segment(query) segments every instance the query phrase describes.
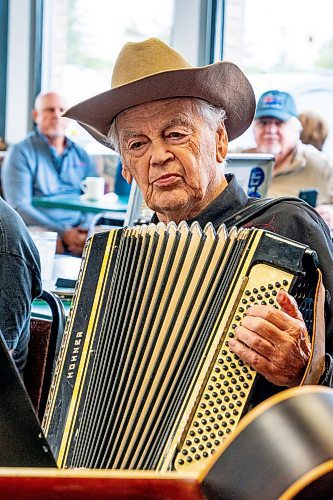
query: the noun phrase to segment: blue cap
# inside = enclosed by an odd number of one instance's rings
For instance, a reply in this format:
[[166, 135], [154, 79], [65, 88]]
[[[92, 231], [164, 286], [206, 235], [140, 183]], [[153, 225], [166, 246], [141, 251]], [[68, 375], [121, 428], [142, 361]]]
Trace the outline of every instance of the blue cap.
[[282, 121], [286, 121], [293, 117], [297, 117], [297, 114], [295, 102], [293, 98], [289, 93], [283, 92], [276, 90], [273, 90], [263, 93], [258, 102], [255, 117], [255, 119], [266, 117], [270, 117], [275, 118]]

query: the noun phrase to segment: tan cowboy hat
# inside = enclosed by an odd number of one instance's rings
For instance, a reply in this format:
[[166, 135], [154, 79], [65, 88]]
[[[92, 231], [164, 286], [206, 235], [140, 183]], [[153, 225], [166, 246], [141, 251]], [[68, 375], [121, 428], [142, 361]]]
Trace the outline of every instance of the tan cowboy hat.
[[127, 43], [120, 52], [115, 64], [112, 77], [111, 89], [86, 100], [72, 107], [65, 112], [64, 116], [77, 120], [93, 137], [106, 146], [113, 147], [105, 141], [111, 124], [118, 114], [127, 109], [141, 104], [165, 98], [188, 97], [193, 97], [202, 99], [225, 110], [227, 115], [225, 124], [229, 139], [234, 139], [242, 134], [252, 122], [255, 110], [255, 99], [252, 87], [248, 80], [243, 73], [235, 64], [228, 62], [220, 62], [202, 67], [192, 67], [184, 57], [157, 38], [151, 38], [145, 41], [137, 43]]

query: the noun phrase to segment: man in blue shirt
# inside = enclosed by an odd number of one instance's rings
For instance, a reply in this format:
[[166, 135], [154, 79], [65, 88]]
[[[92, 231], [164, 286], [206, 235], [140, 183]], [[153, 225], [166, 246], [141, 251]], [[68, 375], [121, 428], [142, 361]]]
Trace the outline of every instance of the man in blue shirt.
[[55, 208], [35, 208], [32, 204], [32, 198], [40, 196], [69, 195], [81, 193], [80, 182], [88, 176], [97, 176], [96, 168], [86, 152], [64, 135], [65, 130], [68, 120], [60, 116], [66, 107], [63, 98], [55, 92], [49, 92], [36, 98], [33, 116], [36, 126], [36, 130], [30, 133], [27, 138], [12, 147], [3, 165], [1, 173], [3, 194], [6, 200], [22, 217], [27, 226], [40, 226], [59, 233], [60, 241], [57, 249], [62, 246], [74, 255], [81, 255], [85, 241], [90, 217], [79, 212]]

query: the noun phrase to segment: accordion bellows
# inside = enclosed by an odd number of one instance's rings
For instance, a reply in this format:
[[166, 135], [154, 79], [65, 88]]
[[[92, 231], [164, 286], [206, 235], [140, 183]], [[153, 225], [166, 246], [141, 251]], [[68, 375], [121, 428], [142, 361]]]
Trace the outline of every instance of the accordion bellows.
[[258, 374], [229, 350], [228, 342], [249, 306], [256, 303], [276, 306], [277, 291], [282, 288], [296, 296], [311, 334], [312, 308], [316, 285], [316, 255], [303, 245], [260, 229], [232, 229], [228, 235], [223, 225], [216, 232], [210, 223], [202, 230], [196, 222], [190, 228], [183, 222], [125, 228], [96, 234], [87, 242], [82, 265], [55, 372], [43, 423], [43, 428], [60, 467], [200, 471], [236, 426], [249, 405]]

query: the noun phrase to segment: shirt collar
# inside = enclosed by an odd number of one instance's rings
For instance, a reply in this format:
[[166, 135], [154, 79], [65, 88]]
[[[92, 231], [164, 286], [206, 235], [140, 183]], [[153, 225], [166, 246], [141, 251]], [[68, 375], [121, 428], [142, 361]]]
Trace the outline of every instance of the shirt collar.
[[[195, 221], [199, 222], [200, 225], [203, 229], [208, 222], [212, 222], [216, 227], [223, 223], [223, 221], [231, 216], [243, 207], [247, 205], [249, 198], [242, 188], [233, 174], [226, 174], [226, 179], [228, 183], [227, 187], [211, 202], [209, 206], [193, 219], [187, 221], [188, 225]], [[158, 218], [155, 213], [152, 219], [153, 224], [158, 222]]]

